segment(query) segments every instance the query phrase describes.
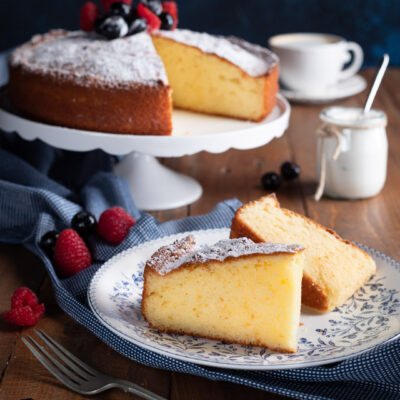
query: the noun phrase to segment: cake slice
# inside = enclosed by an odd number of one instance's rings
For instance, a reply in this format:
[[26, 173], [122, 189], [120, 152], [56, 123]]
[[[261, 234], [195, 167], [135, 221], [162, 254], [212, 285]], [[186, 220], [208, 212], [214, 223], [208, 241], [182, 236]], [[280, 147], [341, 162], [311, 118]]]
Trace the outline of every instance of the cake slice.
[[278, 89], [279, 60], [276, 55], [264, 48], [234, 37], [223, 37], [185, 30], [177, 29], [173, 31], [158, 31], [152, 35], [154, 45], [165, 66], [169, 82], [173, 90], [172, 96], [174, 107], [200, 112], [219, 115], [254, 121], [259, 121], [272, 111], [276, 103], [276, 96]]
[[238, 210], [232, 222], [230, 238], [246, 237], [258, 242], [298, 243], [306, 248], [302, 289], [302, 303], [320, 311], [329, 311], [341, 305], [375, 273], [376, 267], [374, 260], [366, 253], [352, 243], [341, 238], [334, 232], [299, 214], [280, 207], [275, 195], [270, 195], [244, 205]]
[[257, 345], [283, 352], [296, 352], [301, 302], [301, 285], [303, 265], [302, 246], [265, 243], [257, 244], [246, 238], [220, 241], [213, 246], [197, 249], [192, 235], [167, 246], [161, 247], [147, 262], [144, 272], [144, 285], [142, 303], [142, 314], [152, 327], [164, 332], [179, 333], [249, 345]]

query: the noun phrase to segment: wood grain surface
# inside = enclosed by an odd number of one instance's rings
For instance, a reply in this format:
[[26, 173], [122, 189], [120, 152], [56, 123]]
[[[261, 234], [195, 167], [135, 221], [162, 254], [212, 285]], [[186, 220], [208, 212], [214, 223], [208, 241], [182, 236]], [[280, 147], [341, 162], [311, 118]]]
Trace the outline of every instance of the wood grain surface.
[[[335, 230], [343, 237], [367, 244], [400, 260], [400, 246], [398, 236], [400, 229], [400, 136], [400, 69], [389, 69], [373, 107], [384, 110], [388, 116], [389, 160], [387, 181], [382, 193], [373, 199], [358, 201], [337, 201], [325, 197], [317, 204], [312, 196], [316, 187], [315, 167], [316, 157], [316, 140], [315, 131], [318, 124], [318, 114], [324, 106], [293, 105], [289, 128], [283, 137], [257, 149], [245, 151], [231, 150], [221, 154], [200, 153], [192, 156], [162, 160], [171, 168], [194, 177], [203, 185], [204, 196], [193, 205], [169, 211], [153, 213], [161, 221], [209, 212], [219, 201], [235, 197], [244, 202], [267, 194], [260, 186], [260, 176], [267, 171], [278, 171], [282, 161], [294, 160], [302, 167], [301, 178], [292, 183], [285, 184], [277, 193], [281, 205], [306, 215]], [[211, 381], [193, 376], [149, 368], [133, 362], [116, 353], [63, 313], [56, 303], [51, 286], [41, 262], [21, 246], [0, 244], [0, 314], [8, 310], [11, 294], [17, 287], [25, 285], [31, 287], [46, 305], [46, 315], [37, 325], [85, 361], [105, 373], [137, 383], [161, 395], [174, 400], [219, 399], [284, 399], [284, 397], [234, 384]], [[67, 390], [41, 366], [21, 341], [21, 336], [32, 333], [31, 329], [18, 330], [7, 325], [0, 320], [0, 400], [29, 399], [78, 399], [85, 398]], [[113, 390], [94, 397], [104, 399], [132, 399], [136, 396]], [[365, 100], [366, 92], [337, 103], [346, 106], [361, 106]], [[371, 69], [362, 73], [370, 82], [374, 74]]]

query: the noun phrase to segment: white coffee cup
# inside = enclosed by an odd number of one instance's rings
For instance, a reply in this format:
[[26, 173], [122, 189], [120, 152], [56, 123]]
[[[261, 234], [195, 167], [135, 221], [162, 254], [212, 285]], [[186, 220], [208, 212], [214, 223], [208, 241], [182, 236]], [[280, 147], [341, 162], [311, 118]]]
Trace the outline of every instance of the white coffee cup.
[[[283, 85], [292, 90], [307, 92], [320, 92], [342, 80], [348, 79], [357, 73], [361, 67], [363, 62], [363, 50], [356, 42], [347, 42], [344, 38], [335, 35], [315, 33], [294, 33], [274, 36], [269, 39], [269, 48], [278, 55], [280, 59], [280, 78]], [[344, 66], [351, 61], [350, 65]]]

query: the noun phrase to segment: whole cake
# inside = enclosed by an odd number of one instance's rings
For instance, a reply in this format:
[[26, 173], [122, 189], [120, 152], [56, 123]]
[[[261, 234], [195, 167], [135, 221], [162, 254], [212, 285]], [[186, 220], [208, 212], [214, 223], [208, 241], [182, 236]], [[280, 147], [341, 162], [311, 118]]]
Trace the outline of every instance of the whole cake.
[[231, 231], [231, 238], [247, 237], [257, 242], [298, 243], [306, 248], [303, 280], [302, 285], [302, 303], [323, 312], [329, 311], [341, 305], [376, 272], [376, 264], [371, 257], [351, 242], [342, 239], [334, 232], [299, 214], [280, 207], [275, 195], [270, 195], [244, 205], [238, 210], [232, 222]]
[[247, 238], [222, 240], [213, 246], [197, 248], [193, 236], [189, 236], [184, 239], [175, 242], [171, 245], [162, 247], [148, 260], [144, 272], [144, 285], [142, 301], [142, 314], [152, 327], [165, 332], [179, 333], [249, 345], [257, 345], [283, 352], [297, 352], [297, 334], [299, 326], [301, 299], [301, 285], [303, 266], [303, 247], [296, 245], [287, 245], [266, 243], [256, 244]]
[[266, 49], [233, 37], [220, 37], [184, 30], [175, 29], [177, 22], [177, 11], [175, 2], [143, 1], [135, 8], [131, 8], [124, 3], [108, 1], [106, 13], [102, 15], [94, 3], [89, 2], [82, 8], [81, 27], [84, 31], [72, 31], [54, 30], [46, 34], [34, 36], [29, 42], [16, 49], [11, 55], [9, 65], [10, 74], [8, 94], [13, 105], [25, 115], [40, 121], [68, 127], [102, 132], [161, 135], [170, 135], [172, 131], [172, 107], [254, 121], [260, 121], [274, 108], [278, 89], [279, 59]]

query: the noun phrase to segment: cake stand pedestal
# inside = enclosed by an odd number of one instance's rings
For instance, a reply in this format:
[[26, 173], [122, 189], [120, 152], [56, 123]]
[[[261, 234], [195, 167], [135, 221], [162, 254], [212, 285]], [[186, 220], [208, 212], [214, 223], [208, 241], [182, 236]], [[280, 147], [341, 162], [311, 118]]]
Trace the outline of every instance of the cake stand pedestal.
[[149, 155], [145, 155], [137, 152], [133, 152], [124, 157], [115, 167], [114, 172], [118, 175], [127, 179], [136, 205], [141, 209], [152, 210], [164, 210], [184, 206], [193, 203], [201, 197], [202, 193], [202, 187], [197, 181], [190, 177], [176, 172], [164, 166], [154, 157]]
[[6, 91], [3, 87], [0, 91], [0, 128], [6, 132], [16, 132], [23, 138], [30, 141], [37, 139], [57, 148], [74, 151], [87, 151], [99, 149], [113, 155], [126, 156], [115, 166], [115, 172], [128, 180], [135, 203], [138, 208], [151, 211], [171, 209], [192, 203], [201, 197], [202, 191], [201, 185], [194, 179], [171, 170], [160, 164], [155, 157], [179, 157], [205, 151], [213, 153], [220, 153], [232, 148], [245, 150], [265, 145], [274, 138], [282, 135], [288, 126], [290, 107], [288, 103], [282, 96], [278, 95], [276, 106], [270, 115], [260, 123], [256, 123], [177, 110], [173, 111], [173, 124], [174, 128], [172, 136], [159, 136], [114, 134], [88, 131], [68, 128], [37, 122], [18, 115], [7, 102]]

